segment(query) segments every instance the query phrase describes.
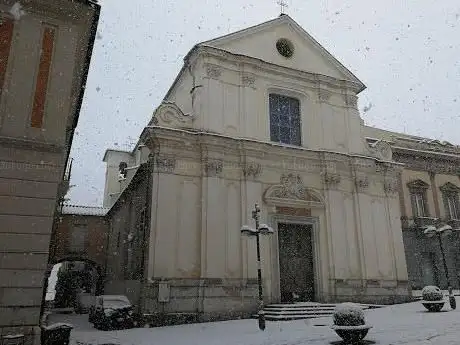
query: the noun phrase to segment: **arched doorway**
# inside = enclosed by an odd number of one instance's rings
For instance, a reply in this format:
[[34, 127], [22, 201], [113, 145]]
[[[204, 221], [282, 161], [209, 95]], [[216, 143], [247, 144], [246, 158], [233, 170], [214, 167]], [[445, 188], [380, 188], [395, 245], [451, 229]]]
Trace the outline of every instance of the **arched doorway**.
[[86, 312], [89, 306], [92, 302], [93, 296], [101, 294], [103, 286], [103, 278], [101, 269], [99, 265], [93, 261], [85, 258], [75, 257], [67, 257], [60, 260], [53, 264], [48, 273], [46, 281], [45, 307], [53, 309], [62, 309], [79, 313]]

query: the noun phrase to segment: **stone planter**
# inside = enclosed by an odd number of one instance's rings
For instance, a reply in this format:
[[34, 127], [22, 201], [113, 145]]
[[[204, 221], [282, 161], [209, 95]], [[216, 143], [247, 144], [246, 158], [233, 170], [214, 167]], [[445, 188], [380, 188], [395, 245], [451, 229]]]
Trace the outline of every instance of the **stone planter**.
[[357, 343], [364, 339], [372, 326], [367, 325], [365, 321], [365, 316], [363, 310], [363, 308], [353, 303], [343, 303], [335, 307], [333, 318], [334, 323], [331, 327], [343, 341], [346, 344], [352, 344]]
[[422, 300], [421, 302], [426, 309], [430, 312], [440, 312], [442, 309], [445, 303], [445, 300], [431, 301]]
[[343, 326], [333, 325], [331, 327], [343, 341], [347, 344], [352, 344], [357, 343], [364, 339], [368, 333], [369, 329], [373, 327], [369, 325], [351, 326]]
[[436, 286], [427, 286], [423, 288], [422, 293], [422, 298], [423, 298], [421, 302], [426, 309], [430, 312], [440, 312], [443, 307], [445, 303], [445, 300], [444, 300], [442, 291]]

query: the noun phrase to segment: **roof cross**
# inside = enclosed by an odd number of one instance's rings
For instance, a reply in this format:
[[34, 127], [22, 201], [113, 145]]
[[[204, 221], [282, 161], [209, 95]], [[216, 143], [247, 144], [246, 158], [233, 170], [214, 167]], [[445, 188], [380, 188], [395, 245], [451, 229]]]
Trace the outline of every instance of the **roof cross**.
[[281, 14], [284, 14], [285, 12], [285, 8], [289, 7], [288, 6], [287, 2], [283, 1], [285, 0], [280, 0], [276, 3], [279, 5], [280, 5], [281, 9]]

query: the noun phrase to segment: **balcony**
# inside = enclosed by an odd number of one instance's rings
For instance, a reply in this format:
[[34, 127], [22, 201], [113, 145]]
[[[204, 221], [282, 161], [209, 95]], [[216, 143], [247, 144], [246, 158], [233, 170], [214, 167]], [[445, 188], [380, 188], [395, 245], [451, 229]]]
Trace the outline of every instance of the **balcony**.
[[430, 217], [416, 217], [412, 218], [408, 217], [401, 217], [402, 227], [404, 229], [422, 229], [426, 227], [432, 225], [438, 225], [440, 220], [438, 218]]
[[414, 220], [414, 225], [418, 228], [424, 228], [428, 226], [435, 226], [440, 223], [438, 218], [430, 217], [415, 217]]
[[460, 219], [449, 219], [451, 220], [447, 220], [446, 223], [451, 226], [454, 231], [460, 231]]

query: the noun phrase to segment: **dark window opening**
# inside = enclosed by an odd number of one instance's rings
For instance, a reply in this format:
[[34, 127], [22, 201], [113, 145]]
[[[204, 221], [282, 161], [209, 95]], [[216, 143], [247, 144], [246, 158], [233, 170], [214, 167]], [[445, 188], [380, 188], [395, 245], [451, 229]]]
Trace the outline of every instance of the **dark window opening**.
[[301, 146], [300, 116], [300, 103], [298, 99], [275, 94], [269, 94], [269, 101], [270, 125], [270, 137], [271, 141], [292, 145]]

